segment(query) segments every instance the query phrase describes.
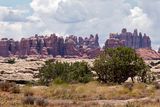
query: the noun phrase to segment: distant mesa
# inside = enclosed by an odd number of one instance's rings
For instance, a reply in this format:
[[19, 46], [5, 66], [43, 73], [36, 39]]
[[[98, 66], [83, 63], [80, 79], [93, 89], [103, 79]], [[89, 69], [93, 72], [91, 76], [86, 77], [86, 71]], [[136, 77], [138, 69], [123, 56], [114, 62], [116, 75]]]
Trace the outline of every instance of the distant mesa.
[[112, 48], [120, 46], [126, 46], [134, 49], [145, 48], [150, 48], [151, 50], [151, 42], [150, 37], [145, 34], [143, 36], [141, 32], [138, 33], [137, 29], [135, 29], [133, 33], [129, 32], [128, 33], [126, 28], [123, 28], [120, 34], [116, 33], [118, 34], [111, 33], [109, 37], [105, 43], [105, 48]]

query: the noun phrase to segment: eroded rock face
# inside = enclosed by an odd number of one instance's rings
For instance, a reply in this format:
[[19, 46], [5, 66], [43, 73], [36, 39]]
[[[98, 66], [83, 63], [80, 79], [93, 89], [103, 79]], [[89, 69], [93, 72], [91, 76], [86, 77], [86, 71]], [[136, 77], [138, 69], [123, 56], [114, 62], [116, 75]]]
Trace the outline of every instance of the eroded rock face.
[[159, 47], [158, 53], [160, 54], [160, 49]]
[[137, 49], [136, 52], [139, 56], [146, 60], [160, 60], [160, 54], [154, 50], [147, 48], [139, 48], [141, 49]]
[[151, 41], [149, 37], [149, 35], [148, 37], [145, 33], [143, 37], [141, 31], [138, 35], [138, 32], [136, 28], [133, 33], [129, 32], [127, 32], [127, 29], [123, 28], [121, 33], [120, 34], [116, 34], [112, 33], [110, 34], [110, 38], [108, 39], [107, 40], [105, 44], [105, 48], [112, 48], [120, 46], [126, 46], [134, 49], [145, 48], [151, 48]]
[[[0, 42], [0, 56], [6, 57], [10, 55], [26, 56], [33, 55], [39, 55], [44, 56], [51, 55], [54, 57], [59, 56], [63, 57], [64, 56], [74, 56], [81, 57], [84, 55], [82, 54], [87, 54], [89, 56], [97, 56], [92, 54], [100, 53], [99, 52], [99, 38], [97, 33], [95, 36], [91, 34], [89, 38], [85, 38], [79, 37], [77, 40], [77, 37], [73, 35], [70, 36], [65, 38], [56, 36], [55, 34], [51, 34], [50, 36], [39, 36], [36, 34], [35, 36], [28, 38], [23, 38], [19, 41], [15, 41], [12, 39], [8, 40], [7, 38], [3, 38]], [[90, 51], [94, 51], [95, 50], [97, 51], [93, 53], [91, 53], [92, 55], [88, 54], [90, 53]], [[88, 51], [89, 50], [89, 53]]]

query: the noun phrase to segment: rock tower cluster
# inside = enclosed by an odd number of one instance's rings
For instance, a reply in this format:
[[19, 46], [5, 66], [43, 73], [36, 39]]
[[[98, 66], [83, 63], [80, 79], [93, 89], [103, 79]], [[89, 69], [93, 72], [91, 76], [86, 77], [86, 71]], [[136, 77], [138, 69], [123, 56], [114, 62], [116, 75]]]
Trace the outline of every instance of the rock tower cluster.
[[126, 46], [134, 49], [145, 48], [151, 48], [151, 42], [150, 37], [145, 34], [143, 36], [141, 32], [138, 33], [137, 29], [135, 29], [133, 33], [129, 32], [128, 33], [126, 28], [123, 28], [120, 34], [116, 33], [118, 34], [111, 33], [109, 39], [107, 39], [107, 41], [105, 43], [105, 48], [112, 48], [120, 46]]
[[12, 39], [2, 38], [0, 41], [0, 56], [6, 57], [12, 55], [24, 56], [33, 55], [50, 55], [54, 56], [54, 57], [59, 55], [63, 57], [68, 56], [68, 57], [72, 56], [80, 56], [80, 57], [84, 56], [91, 57], [95, 57], [100, 52], [100, 48], [98, 40], [99, 40], [98, 34], [94, 35], [90, 35], [89, 39], [88, 37], [84, 38], [81, 37], [77, 38], [76, 36], [72, 35], [68, 37], [65, 38], [56, 36], [56, 34], [52, 34], [49, 36], [40, 36], [36, 35], [32, 37], [28, 38], [23, 38], [19, 41], [15, 41]]

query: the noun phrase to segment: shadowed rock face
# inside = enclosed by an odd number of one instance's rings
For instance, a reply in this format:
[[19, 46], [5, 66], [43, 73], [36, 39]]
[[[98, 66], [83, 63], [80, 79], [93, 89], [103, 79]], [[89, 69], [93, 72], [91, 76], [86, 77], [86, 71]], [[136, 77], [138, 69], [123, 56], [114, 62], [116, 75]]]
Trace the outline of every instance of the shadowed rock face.
[[119, 34], [115, 34], [111, 33], [110, 36], [109, 40], [108, 38], [107, 41], [105, 43], [105, 48], [112, 48], [120, 46], [126, 46], [134, 49], [145, 48], [151, 48], [151, 41], [149, 37], [149, 35], [148, 37], [145, 33], [143, 37], [141, 31], [138, 35], [138, 32], [136, 28], [133, 33], [129, 32], [127, 32], [127, 29], [123, 28], [121, 33]]
[[90, 35], [89, 39], [88, 37], [84, 38], [80, 37], [77, 39], [77, 37], [73, 35], [70, 36], [65, 38], [56, 36], [55, 34], [51, 34], [48, 38], [48, 36], [40, 36], [36, 35], [33, 37], [27, 38], [23, 38], [19, 41], [15, 41], [12, 39], [8, 40], [7, 38], [4, 38], [0, 40], [0, 56], [6, 57], [12, 55], [24, 56], [33, 55], [50, 55], [54, 56], [54, 57], [59, 55], [63, 57], [65, 56], [65, 57], [69, 56], [70, 57], [76, 56], [81, 57], [85, 54], [92, 58], [92, 57], [97, 55], [99, 53], [100, 49], [99, 42], [98, 43], [99, 38], [97, 33], [94, 37], [94, 35]]

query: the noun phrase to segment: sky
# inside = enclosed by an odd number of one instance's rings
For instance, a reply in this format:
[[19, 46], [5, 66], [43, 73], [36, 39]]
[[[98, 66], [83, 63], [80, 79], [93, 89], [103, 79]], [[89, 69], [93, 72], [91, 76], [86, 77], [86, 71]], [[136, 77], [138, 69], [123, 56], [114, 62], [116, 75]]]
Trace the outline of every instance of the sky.
[[29, 37], [35, 34], [44, 35], [48, 35], [52, 33], [56, 33], [60, 36], [66, 35], [70, 35], [83, 36], [83, 37], [98, 33], [100, 38], [100, 43], [102, 47], [106, 39], [109, 38], [109, 33], [120, 33], [122, 28], [127, 28], [131, 33], [136, 28], [141, 32], [146, 34], [151, 37], [152, 43], [152, 47], [157, 50], [160, 46], [160, 8], [159, 10], [160, 4], [160, 0], [0, 0], [0, 38], [4, 37], [13, 38], [17, 40], [23, 37]]

